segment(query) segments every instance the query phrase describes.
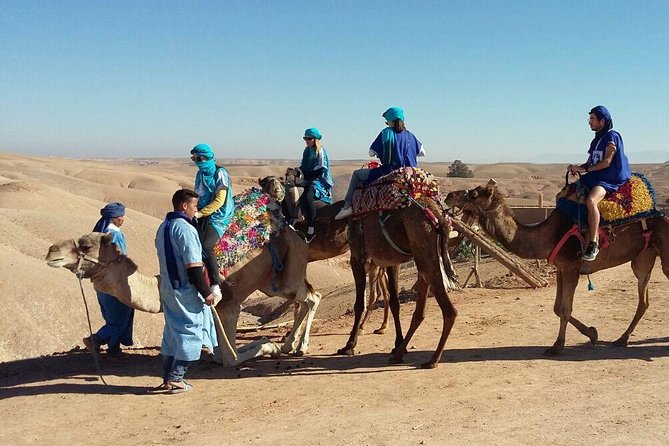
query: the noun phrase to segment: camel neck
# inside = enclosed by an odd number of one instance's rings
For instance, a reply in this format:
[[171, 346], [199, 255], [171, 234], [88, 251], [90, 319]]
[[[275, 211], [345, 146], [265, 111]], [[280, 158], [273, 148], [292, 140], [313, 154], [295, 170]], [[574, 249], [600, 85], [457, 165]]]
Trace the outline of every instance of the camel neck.
[[547, 220], [537, 226], [523, 226], [514, 217], [510, 208], [503, 204], [491, 211], [485, 211], [480, 214], [480, 220], [484, 230], [511, 252], [522, 258], [533, 259], [540, 259], [548, 257], [554, 245], [555, 228], [553, 222], [555, 212], [551, 213]]

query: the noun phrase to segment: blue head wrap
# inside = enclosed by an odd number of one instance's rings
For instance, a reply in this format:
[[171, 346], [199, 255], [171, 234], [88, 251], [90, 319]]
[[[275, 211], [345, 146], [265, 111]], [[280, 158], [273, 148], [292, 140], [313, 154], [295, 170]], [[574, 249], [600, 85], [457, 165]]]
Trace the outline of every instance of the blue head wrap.
[[103, 217], [99, 219], [94, 228], [92, 232], [106, 232], [107, 229], [110, 223], [113, 218], [120, 217], [125, 215], [125, 207], [122, 203], [118, 202], [114, 202], [108, 204], [100, 210], [100, 215]]
[[321, 140], [322, 136], [318, 129], [314, 127], [305, 130], [304, 136], [314, 138], [318, 140]]
[[207, 158], [206, 160], [202, 161], [197, 161], [195, 162], [199, 169], [204, 175], [205, 177], [214, 175], [216, 168], [216, 163], [214, 159], [214, 153], [208, 144], [196, 144], [190, 152], [191, 154]]
[[388, 122], [392, 122], [398, 119], [402, 120], [403, 121], [405, 120], [404, 115], [404, 111], [402, 108], [398, 107], [391, 107], [382, 114], [382, 115]]
[[603, 129], [599, 133], [603, 133], [607, 132], [613, 128], [613, 124], [612, 117], [610, 113], [606, 107], [602, 105], [598, 105], [590, 110], [589, 114], [593, 114], [599, 119], [605, 119], [605, 125]]

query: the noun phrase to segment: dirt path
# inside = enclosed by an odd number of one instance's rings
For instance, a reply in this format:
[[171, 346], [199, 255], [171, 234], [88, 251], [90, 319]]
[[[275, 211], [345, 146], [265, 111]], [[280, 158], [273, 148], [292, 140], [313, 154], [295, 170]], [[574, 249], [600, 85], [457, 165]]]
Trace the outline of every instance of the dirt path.
[[[157, 349], [132, 350], [129, 359], [103, 364], [109, 388], [95, 380], [91, 357], [84, 353], [71, 353], [0, 364], [0, 418], [0, 444], [194, 444], [303, 444], [307, 445], [474, 444], [588, 445], [593, 444], [669, 444], [669, 335], [668, 282], [657, 267], [651, 285], [651, 306], [626, 349], [603, 344], [592, 347], [574, 328], [568, 328], [567, 351], [559, 358], [547, 358], [543, 353], [557, 336], [558, 320], [552, 311], [554, 287], [540, 290], [517, 289], [468, 289], [451, 295], [460, 312], [439, 368], [425, 371], [415, 367], [428, 359], [435, 346], [442, 322], [434, 299], [428, 302], [428, 316], [416, 334], [404, 365], [389, 365], [387, 359], [393, 340], [392, 329], [386, 335], [363, 335], [355, 357], [329, 356], [345, 343], [352, 317], [317, 321], [309, 357], [258, 361], [235, 371], [203, 363], [189, 375], [195, 387], [189, 394], [152, 396], [143, 391], [159, 383], [159, 359]], [[601, 341], [614, 341], [626, 328], [636, 308], [636, 283], [628, 265], [594, 275], [597, 291], [588, 293], [583, 280], [578, 288], [573, 315], [598, 328]], [[413, 304], [402, 306], [404, 328], [408, 326]], [[253, 333], [246, 339], [263, 334], [278, 338], [280, 333]], [[377, 324], [382, 312], [375, 312], [370, 328]]]

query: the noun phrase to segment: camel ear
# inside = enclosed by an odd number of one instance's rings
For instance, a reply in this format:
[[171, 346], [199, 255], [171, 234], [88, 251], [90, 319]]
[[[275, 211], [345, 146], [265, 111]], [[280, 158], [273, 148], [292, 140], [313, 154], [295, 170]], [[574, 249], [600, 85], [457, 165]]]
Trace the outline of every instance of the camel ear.
[[488, 183], [487, 183], [485, 188], [487, 193], [490, 195], [492, 195], [497, 189], [497, 182], [493, 179], [491, 178]]

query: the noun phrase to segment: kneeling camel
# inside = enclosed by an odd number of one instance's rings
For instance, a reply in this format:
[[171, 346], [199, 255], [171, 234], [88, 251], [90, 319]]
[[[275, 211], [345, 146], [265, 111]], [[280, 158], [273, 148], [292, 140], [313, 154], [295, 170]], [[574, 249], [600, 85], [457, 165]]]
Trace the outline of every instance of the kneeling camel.
[[[223, 331], [217, 332], [223, 365], [234, 366], [259, 356], [278, 356], [281, 352], [302, 355], [307, 352], [310, 327], [321, 297], [306, 280], [306, 267], [308, 255], [308, 246], [291, 228], [281, 230], [271, 243], [249, 254], [246, 259], [231, 268], [227, 278], [222, 281], [222, 300], [214, 307], [223, 325]], [[112, 242], [110, 234], [90, 233], [78, 239], [65, 240], [51, 246], [46, 256], [47, 263], [53, 267], [62, 267], [91, 280], [96, 289], [113, 295], [126, 305], [141, 311], [156, 313], [161, 311], [158, 283], [157, 278], [145, 276], [137, 272], [137, 265], [128, 257], [120, 253]], [[280, 296], [299, 303], [300, 308], [294, 325], [282, 348], [265, 338], [237, 348], [236, 343], [237, 325], [241, 303], [257, 289], [270, 296]], [[282, 263], [283, 268], [277, 268], [276, 262]]]

